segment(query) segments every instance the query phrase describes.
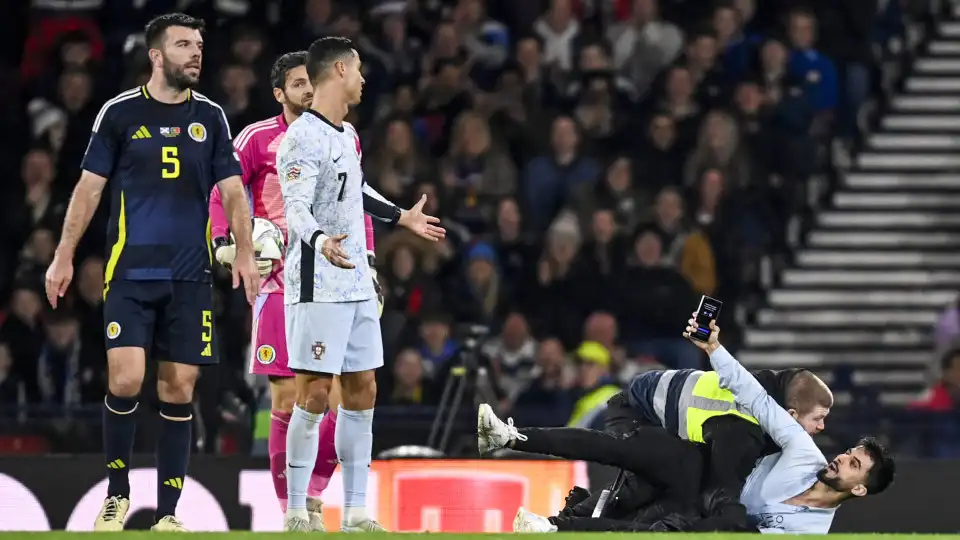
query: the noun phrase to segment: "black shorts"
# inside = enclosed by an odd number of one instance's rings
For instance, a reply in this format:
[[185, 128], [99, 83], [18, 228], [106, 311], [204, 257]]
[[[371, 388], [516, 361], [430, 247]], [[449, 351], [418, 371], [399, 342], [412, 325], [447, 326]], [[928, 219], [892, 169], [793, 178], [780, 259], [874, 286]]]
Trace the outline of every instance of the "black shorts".
[[210, 283], [182, 281], [130, 281], [118, 280], [110, 283], [104, 302], [104, 334], [107, 349], [122, 347], [134, 347], [143, 348], [149, 357], [157, 360], [196, 365], [217, 364], [217, 354], [213, 323], [213, 289]]

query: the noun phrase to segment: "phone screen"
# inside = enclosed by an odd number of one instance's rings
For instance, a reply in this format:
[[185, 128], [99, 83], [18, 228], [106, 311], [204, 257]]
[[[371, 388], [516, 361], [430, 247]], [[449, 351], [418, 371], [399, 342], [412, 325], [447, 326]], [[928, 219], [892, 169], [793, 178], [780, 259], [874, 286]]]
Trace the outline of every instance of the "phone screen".
[[698, 327], [695, 333], [690, 336], [694, 339], [706, 342], [709, 338], [710, 331], [709, 324], [711, 320], [717, 320], [722, 306], [722, 302], [708, 296], [704, 295], [697, 310], [696, 322]]

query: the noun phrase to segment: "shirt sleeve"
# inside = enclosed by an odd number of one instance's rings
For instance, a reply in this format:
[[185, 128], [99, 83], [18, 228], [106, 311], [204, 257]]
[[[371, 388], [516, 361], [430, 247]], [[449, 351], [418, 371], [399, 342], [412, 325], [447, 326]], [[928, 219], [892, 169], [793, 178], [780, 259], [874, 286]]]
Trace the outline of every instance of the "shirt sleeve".
[[256, 124], [247, 127], [238, 134], [238, 137], [233, 140], [234, 149], [240, 162], [242, 173], [242, 181], [244, 185], [251, 185], [258, 172], [259, 152], [258, 139], [255, 139], [253, 134], [249, 132]]
[[120, 129], [116, 105], [108, 101], [101, 109], [95, 119], [86, 151], [82, 163], [81, 169], [105, 178], [111, 177], [116, 165], [121, 145], [120, 138]]
[[215, 185], [210, 197], [209, 208], [209, 215], [211, 222], [211, 238], [225, 238], [228, 236], [229, 226], [222, 204], [222, 200], [219, 187]]
[[319, 141], [310, 141], [290, 129], [277, 151], [277, 171], [283, 197], [288, 229], [294, 231], [300, 238], [314, 246], [318, 237], [323, 234], [313, 214], [313, 207], [318, 183], [329, 166], [326, 159], [322, 159], [324, 155], [329, 156], [329, 150], [324, 154], [324, 143]]
[[761, 427], [785, 453], [794, 451], [807, 452], [811, 451], [818, 455], [821, 455], [812, 438], [792, 416], [774, 400], [752, 374], [741, 365], [722, 345], [710, 355], [710, 362], [713, 368], [718, 374], [721, 386], [734, 393], [736, 402], [757, 419]]
[[232, 137], [228, 120], [222, 108], [215, 103], [211, 102], [216, 111], [217, 123], [214, 135], [214, 145], [212, 170], [214, 182], [217, 183], [233, 176], [243, 176], [239, 157], [233, 148]]
[[363, 188], [363, 208], [366, 214], [377, 220], [395, 225], [398, 222], [401, 212], [399, 208], [381, 195], [372, 187], [368, 183], [364, 183]]

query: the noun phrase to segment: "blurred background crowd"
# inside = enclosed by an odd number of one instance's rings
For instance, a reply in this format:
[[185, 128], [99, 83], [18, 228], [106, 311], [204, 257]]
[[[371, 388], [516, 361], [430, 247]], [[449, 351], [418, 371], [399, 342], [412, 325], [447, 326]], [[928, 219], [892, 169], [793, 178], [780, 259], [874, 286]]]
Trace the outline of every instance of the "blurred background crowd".
[[[377, 230], [377, 262], [387, 298], [383, 326], [387, 358], [378, 395], [378, 446], [423, 442], [446, 383], [461, 380], [523, 425], [586, 425], [593, 407], [646, 368], [704, 368], [705, 358], [679, 335], [702, 293], [724, 300], [724, 342], [735, 349], [740, 328], [764, 301], [765, 288], [791, 260], [792, 248], [818, 198], [829, 190], [833, 166], [857, 149], [867, 113], [885, 99], [884, 64], [910, 54], [909, 26], [923, 23], [928, 7], [901, 0], [186, 0], [37, 0], [9, 5], [0, 26], [0, 101], [2, 194], [0, 221], [0, 402], [4, 435], [16, 435], [19, 449], [99, 450], [96, 422], [105, 386], [101, 304], [106, 204], [102, 206], [79, 250], [68, 308], [50, 312], [40, 292], [95, 115], [105, 99], [149, 77], [141, 30], [148, 19], [178, 9], [207, 20], [202, 90], [226, 109], [233, 131], [279, 112], [269, 87], [268, 69], [278, 54], [305, 48], [317, 37], [339, 34], [353, 39], [362, 58], [366, 85], [363, 102], [347, 118], [361, 129], [367, 181], [402, 206], [427, 193], [427, 211], [444, 219], [448, 240], [428, 245], [402, 231]], [[246, 451], [256, 444], [257, 414], [264, 409], [263, 382], [248, 378], [250, 309], [220, 278], [217, 299], [221, 365], [204, 373], [198, 404], [198, 446], [209, 452]], [[960, 387], [956, 373], [944, 381], [948, 401]], [[467, 376], [453, 369], [467, 363]]]

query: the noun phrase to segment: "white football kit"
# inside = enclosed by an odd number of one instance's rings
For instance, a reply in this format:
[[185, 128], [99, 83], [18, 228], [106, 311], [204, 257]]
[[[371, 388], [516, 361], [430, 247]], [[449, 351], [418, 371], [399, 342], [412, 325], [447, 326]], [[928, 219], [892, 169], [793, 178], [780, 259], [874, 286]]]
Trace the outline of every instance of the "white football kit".
[[[277, 171], [282, 190], [288, 230], [288, 242], [284, 263], [286, 332], [290, 369], [319, 373], [337, 374], [371, 370], [383, 366], [383, 350], [376, 293], [366, 255], [363, 198], [365, 191], [369, 196], [372, 190], [364, 183], [355, 131], [347, 122], [338, 127], [313, 111], [309, 110], [291, 124], [277, 152]], [[320, 252], [323, 236], [348, 235], [341, 245], [355, 269], [343, 269], [332, 265]]]

